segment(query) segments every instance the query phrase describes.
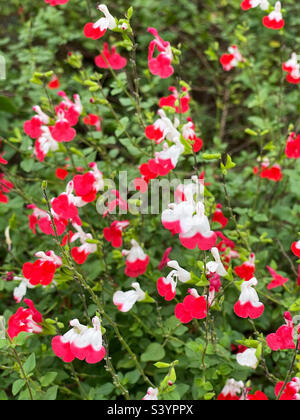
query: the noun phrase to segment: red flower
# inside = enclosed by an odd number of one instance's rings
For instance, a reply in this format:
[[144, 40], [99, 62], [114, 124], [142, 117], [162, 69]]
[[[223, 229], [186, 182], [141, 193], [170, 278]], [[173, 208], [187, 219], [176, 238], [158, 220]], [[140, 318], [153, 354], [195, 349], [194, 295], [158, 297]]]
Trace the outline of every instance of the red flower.
[[183, 114], [189, 111], [189, 107], [190, 97], [186, 87], [183, 87], [182, 90], [185, 94], [184, 96], [180, 95], [175, 87], [172, 86], [168, 88], [172, 93], [172, 94], [166, 97], [161, 98], [159, 102], [159, 107], [162, 108], [165, 106], [168, 107], [175, 109], [176, 113], [181, 113]]
[[49, 285], [52, 281], [54, 277], [56, 269], [62, 265], [62, 260], [52, 251], [48, 251], [47, 253], [39, 252], [35, 254], [39, 259], [33, 263], [28, 262], [23, 265], [23, 274], [26, 279], [28, 279], [30, 284], [34, 286], [40, 284], [44, 286]]
[[122, 234], [123, 230], [124, 229], [129, 225], [129, 221], [114, 221], [109, 228], [105, 227], [103, 231], [104, 237], [107, 241], [111, 243], [114, 248], [117, 248], [122, 246], [122, 242], [123, 242], [122, 238]]
[[58, 77], [55, 75], [54, 74], [51, 80], [48, 84], [48, 88], [54, 90], [59, 88], [60, 87], [60, 83]]
[[293, 333], [294, 331], [292, 318], [290, 312], [285, 312], [284, 316], [286, 324], [280, 327], [275, 333], [269, 334], [266, 338], [267, 343], [270, 348], [274, 351], [282, 350], [295, 349], [296, 347], [294, 342]]
[[280, 275], [273, 269], [269, 266], [267, 266], [267, 268], [272, 276], [273, 277], [273, 281], [271, 281], [267, 288], [269, 290], [279, 287], [286, 283], [289, 279], [284, 277]]
[[222, 209], [222, 205], [221, 204], [217, 204], [215, 213], [214, 213], [212, 221], [215, 222], [219, 223], [222, 227], [223, 228], [225, 228], [227, 226], [228, 222], [228, 218], [225, 217], [221, 209]]
[[115, 70], [119, 70], [123, 68], [127, 65], [127, 59], [116, 53], [116, 47], [112, 47], [111, 51], [110, 53], [108, 43], [104, 43], [104, 47], [103, 50], [100, 55], [95, 58], [95, 64], [100, 68], [108, 68], [110, 67]]
[[[162, 78], [167, 78], [173, 75], [174, 69], [171, 64], [172, 62], [173, 56], [170, 43], [162, 39], [158, 34], [157, 30], [154, 28], [149, 28], [148, 31], [150, 33], [156, 38], [151, 42], [149, 46], [148, 59], [148, 63], [150, 72], [154, 75], [160, 76]], [[155, 59], [153, 56], [156, 47], [159, 52], [158, 56]]]
[[296, 159], [300, 158], [300, 136], [299, 134], [296, 138], [296, 134], [292, 132], [287, 141], [285, 152], [287, 157], [290, 159]]
[[198, 319], [203, 319], [207, 317], [207, 302], [204, 296], [199, 296], [195, 289], [190, 289], [189, 292], [191, 294], [185, 297], [182, 303], [177, 304], [175, 308], [175, 316], [183, 323], [189, 323], [193, 318]]
[[285, 26], [285, 22], [282, 16], [281, 9], [281, 4], [279, 0], [275, 5], [275, 10], [270, 13], [269, 15], [264, 17], [263, 20], [263, 25], [268, 28], [270, 29], [277, 30], [281, 29]]

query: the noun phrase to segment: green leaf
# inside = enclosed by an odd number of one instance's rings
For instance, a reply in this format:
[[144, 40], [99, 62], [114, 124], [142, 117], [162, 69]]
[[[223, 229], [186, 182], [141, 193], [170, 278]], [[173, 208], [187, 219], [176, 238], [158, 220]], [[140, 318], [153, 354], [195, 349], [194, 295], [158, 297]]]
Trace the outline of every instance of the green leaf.
[[141, 361], [144, 362], [153, 361], [157, 361], [163, 359], [165, 355], [165, 351], [163, 347], [158, 343], [151, 343], [147, 348], [145, 352], [141, 355]]
[[23, 368], [26, 374], [28, 374], [34, 370], [36, 366], [36, 360], [35, 353], [32, 353], [26, 361], [23, 366]]
[[17, 395], [26, 383], [27, 382], [23, 379], [20, 379], [16, 380], [13, 384], [12, 389], [12, 393], [15, 397]]
[[11, 100], [4, 96], [0, 96], [0, 111], [2, 111], [13, 114], [17, 113], [17, 109], [13, 103], [12, 104]]
[[58, 386], [56, 385], [47, 390], [46, 394], [44, 395], [42, 399], [45, 400], [56, 400], [58, 390]]
[[57, 372], [48, 372], [48, 373], [40, 378], [40, 382], [43, 387], [47, 387], [48, 386], [55, 380], [57, 376]]

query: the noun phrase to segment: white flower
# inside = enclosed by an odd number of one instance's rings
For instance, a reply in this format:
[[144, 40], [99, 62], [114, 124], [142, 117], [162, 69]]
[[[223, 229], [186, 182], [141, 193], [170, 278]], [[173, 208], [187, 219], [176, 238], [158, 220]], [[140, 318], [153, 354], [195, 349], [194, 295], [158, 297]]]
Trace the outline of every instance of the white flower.
[[113, 297], [113, 301], [114, 305], [116, 305], [121, 312], [126, 312], [130, 311], [136, 302], [143, 301], [145, 298], [145, 292], [142, 291], [138, 282], [136, 282], [131, 284], [131, 286], [136, 290], [131, 290], [126, 292], [120, 291], [115, 292]]
[[247, 349], [245, 352], [237, 354], [236, 358], [239, 365], [247, 367], [250, 367], [255, 370], [258, 364], [258, 360], [256, 356], [256, 351], [258, 350], [254, 348], [250, 348], [251, 349]]
[[215, 261], [211, 261], [207, 263], [206, 267], [207, 269], [207, 273], [216, 273], [220, 276], [225, 276], [227, 275], [227, 271], [225, 269], [220, 257], [218, 249], [215, 247], [214, 246], [211, 250], [212, 256], [214, 257]]

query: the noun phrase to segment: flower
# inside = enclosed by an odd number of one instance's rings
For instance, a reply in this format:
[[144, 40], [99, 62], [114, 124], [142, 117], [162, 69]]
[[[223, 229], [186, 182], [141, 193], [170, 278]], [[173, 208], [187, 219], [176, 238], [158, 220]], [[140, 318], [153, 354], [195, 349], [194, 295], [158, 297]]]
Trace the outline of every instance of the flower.
[[92, 319], [93, 327], [89, 328], [79, 323], [78, 319], [71, 320], [69, 325], [73, 328], [62, 336], [57, 336], [52, 339], [52, 346], [53, 352], [66, 363], [70, 363], [76, 358], [80, 360], [84, 360], [89, 364], [95, 364], [101, 361], [105, 356], [106, 352], [104, 347], [102, 344], [102, 336], [100, 320], [97, 316]]
[[119, 291], [115, 292], [113, 296], [113, 303], [117, 306], [118, 310], [122, 312], [126, 312], [130, 311], [136, 302], [139, 302], [144, 300], [146, 296], [145, 292], [142, 291], [138, 282], [136, 282], [131, 284], [131, 285], [134, 290], [126, 291], [128, 292]]
[[203, 140], [200, 138], [196, 136], [195, 127], [195, 125], [190, 117], [187, 118], [188, 123], [183, 126], [182, 130], [182, 134], [185, 140], [189, 141], [191, 144], [193, 148], [193, 153], [197, 153], [202, 149], [203, 145]]
[[242, 318], [246, 318], [257, 319], [263, 314], [264, 310], [264, 306], [259, 300], [257, 293], [253, 287], [258, 285], [258, 280], [254, 277], [248, 281], [244, 281], [241, 287], [241, 293], [238, 301], [234, 307], [234, 311], [236, 315]]
[[241, 353], [238, 353], [236, 356], [237, 361], [239, 365], [247, 367], [250, 367], [255, 370], [258, 364], [258, 360], [256, 355], [257, 349], [255, 348], [250, 348]]
[[47, 154], [51, 151], [57, 151], [59, 147], [58, 142], [52, 137], [51, 132], [48, 126], [42, 126], [41, 129], [42, 134], [41, 134], [35, 142], [34, 150], [34, 154], [39, 161], [43, 162]]
[[163, 270], [169, 261], [170, 261], [169, 256], [172, 250], [172, 247], [170, 247], [166, 249], [163, 256], [161, 261], [158, 267], [158, 270], [161, 271]]
[[237, 394], [240, 394], [244, 388], [245, 386], [243, 382], [242, 381], [238, 381], [238, 382], [233, 379], [229, 379], [228, 381], [227, 379], [225, 386], [222, 391], [219, 395], [217, 399], [220, 400], [240, 400], [240, 396]]
[[298, 256], [296, 257], [300, 258], [300, 241], [296, 241], [298, 242], [294, 242], [291, 247], [291, 249], [295, 256]]
[[282, 16], [281, 9], [281, 2], [277, 1], [275, 5], [275, 10], [270, 13], [269, 15], [264, 17], [263, 20], [263, 25], [269, 29], [278, 30], [283, 28], [285, 24], [285, 22]]
[[189, 323], [193, 319], [203, 319], [207, 317], [207, 301], [205, 297], [201, 296], [197, 293], [196, 289], [188, 289], [189, 295], [184, 298], [183, 303], [178, 303], [175, 308], [175, 314], [176, 318], [180, 320], [183, 323]]
[[248, 394], [247, 396], [247, 400], [252, 401], [264, 401], [268, 400], [266, 394], [261, 391], [257, 391], [253, 394]]
[[[158, 34], [157, 30], [154, 28], [148, 28], [148, 32], [152, 34], [155, 38], [155, 40], [151, 41], [149, 45], [148, 59], [148, 63], [150, 72], [154, 75], [160, 76], [162, 78], [167, 78], [173, 75], [174, 69], [171, 64], [173, 59], [173, 56], [171, 46], [169, 42], [163, 40]], [[156, 47], [159, 52], [158, 56], [155, 59], [153, 56]]]
[[65, 180], [65, 179], [69, 174], [69, 173], [65, 166], [64, 168], [57, 168], [55, 171], [55, 175], [58, 179]]
[[253, 253], [251, 253], [249, 259], [249, 261], [245, 262], [241, 265], [236, 267], [235, 268], [234, 270], [237, 276], [247, 281], [253, 278], [254, 277], [255, 269], [255, 254]]
[[47, 4], [50, 4], [50, 6], [54, 6], [61, 5], [68, 3], [69, 0], [45, 0], [46, 5]]
[[158, 144], [162, 143], [166, 139], [173, 143], [177, 144], [180, 139], [180, 134], [177, 129], [179, 124], [179, 120], [175, 117], [174, 123], [167, 117], [164, 111], [160, 109], [158, 112], [160, 118], [152, 125], [147, 126], [145, 130], [145, 134], [148, 139], [153, 140]]
[[124, 229], [129, 225], [129, 221], [115, 221], [111, 224], [110, 228], [106, 227], [103, 231], [104, 237], [107, 241], [111, 243], [114, 248], [118, 248], [122, 246], [122, 235], [123, 229]]
[[38, 114], [31, 119], [32, 120], [26, 121], [25, 122], [23, 128], [24, 128], [24, 132], [33, 139], [37, 139], [39, 137], [43, 134], [42, 129], [41, 130], [42, 125], [46, 125], [49, 124], [50, 119], [49, 118], [41, 109], [39, 106], [35, 106], [34, 105], [33, 110]]
[[79, 239], [81, 243], [81, 246], [77, 247], [73, 247], [71, 251], [71, 254], [73, 258], [77, 263], [78, 264], [83, 264], [91, 253], [95, 253], [97, 250], [97, 244], [87, 242], [88, 240], [92, 240], [93, 238], [91, 234], [89, 233], [85, 233], [81, 227], [82, 226], [76, 225], [78, 224], [73, 224], [73, 227], [76, 229], [77, 233], [71, 235], [70, 242], [71, 243], [72, 243]]
[[158, 388], [155, 388], [149, 387], [146, 394], [142, 399], [143, 400], [158, 400], [158, 395], [159, 391]]
[[160, 277], [157, 282], [157, 289], [160, 296], [164, 297], [166, 301], [170, 301], [174, 299], [176, 292], [177, 280], [183, 283], [185, 283], [191, 279], [191, 274], [187, 271], [179, 266], [178, 262], [174, 260], [167, 263], [168, 267], [173, 268], [173, 270], [169, 273], [167, 277]]
[[98, 9], [103, 13], [105, 17], [100, 18], [97, 22], [94, 23], [90, 22], [85, 25], [84, 30], [84, 34], [87, 38], [91, 38], [94, 40], [96, 40], [102, 37], [103, 37], [107, 30], [107, 29], [111, 29], [112, 30], [116, 28], [116, 20], [110, 13], [106, 5], [102, 4], [98, 6]]
[[18, 281], [20, 281], [19, 286], [15, 287], [14, 292], [13, 291], [14, 298], [17, 303], [20, 303], [27, 292], [27, 288], [32, 289], [36, 286], [31, 285], [28, 279], [22, 278], [24, 277], [19, 277], [15, 276], [14, 278], [13, 276], [13, 280]]
[[60, 110], [59, 110], [57, 114], [57, 119], [55, 125], [56, 126], [50, 127], [50, 131], [52, 138], [58, 142], [70, 142], [74, 139], [76, 135], [76, 131], [75, 129], [71, 127], [71, 125], [69, 121], [65, 116], [65, 115], [64, 111]]
[[223, 54], [220, 59], [220, 63], [222, 64], [224, 70], [226, 71], [230, 71], [234, 68], [237, 67], [240, 62], [244, 62], [245, 60], [239, 51], [238, 47], [236, 45], [232, 45], [234, 46], [228, 48], [229, 54]]
[[296, 136], [296, 134], [295, 133], [291, 133], [287, 140], [286, 148], [285, 150], [286, 156], [290, 159], [296, 159], [300, 158], [300, 135]]
[[224, 228], [227, 226], [228, 222], [228, 218], [225, 217], [221, 209], [222, 209], [222, 205], [221, 204], [217, 204], [215, 212], [213, 215], [212, 223], [213, 222], [218, 223]]
[[165, 176], [169, 174], [176, 166], [178, 162], [179, 158], [184, 152], [184, 147], [179, 140], [176, 144], [170, 147], [167, 143], [163, 143], [163, 151], [155, 153], [155, 158], [150, 160], [148, 163], [148, 167], [151, 173], [153, 173], [157, 176]]
[[35, 307], [32, 301], [28, 299], [24, 299], [24, 303], [28, 305], [28, 309], [24, 309], [23, 307], [20, 307], [15, 314], [14, 314], [9, 318], [8, 325], [7, 333], [11, 339], [17, 336], [22, 332], [34, 333], [38, 334], [42, 332], [42, 326], [40, 325], [42, 322], [42, 316]]
[[93, 126], [95, 127], [97, 131], [101, 131], [101, 118], [98, 116], [94, 114], [88, 114], [87, 116], [83, 118], [84, 125], [85, 124], [89, 126]]
[[94, 201], [98, 192], [103, 190], [104, 188], [103, 176], [102, 172], [98, 170], [97, 164], [94, 162], [89, 164], [89, 166], [92, 170], [88, 172], [83, 175], [75, 175], [73, 179], [73, 183], [75, 192], [78, 197], [80, 197], [82, 204], [85, 205], [89, 203]]
[[267, 287], [268, 290], [270, 290], [281, 286], [286, 283], [289, 279], [284, 277], [280, 275], [273, 269], [269, 266], [267, 266], [267, 268], [272, 276], [273, 280], [271, 281]]
[[60, 111], [64, 112], [64, 116], [71, 126], [75, 126], [78, 122], [80, 114], [81, 115], [83, 108], [81, 102], [80, 97], [77, 93], [73, 95], [74, 102], [68, 98], [67, 94], [63, 91], [59, 91], [57, 94], [63, 99], [58, 106], [55, 107], [56, 114], [58, 115]]
[[110, 53], [108, 43], [104, 43], [104, 45], [103, 50], [102, 50], [100, 55], [98, 55], [95, 59], [95, 64], [100, 68], [108, 68], [110, 67], [115, 70], [119, 70], [124, 68], [127, 64], [127, 59], [116, 53], [116, 47], [113, 46]]
[[[300, 380], [298, 377], [294, 377], [290, 382], [288, 382], [281, 395], [280, 400], [300, 400]], [[278, 397], [284, 385], [284, 382], [280, 382], [276, 385], [275, 389], [275, 393], [276, 397]]]
[[174, 109], [175, 109], [176, 113], [181, 113], [183, 114], [189, 111], [189, 108], [190, 96], [186, 87], [182, 87], [182, 94], [180, 94], [174, 86], [170, 86], [168, 90], [172, 92], [172, 94], [166, 97], [162, 97], [159, 102], [159, 107], [161, 108], [166, 107], [170, 107]]
[[267, 0], [243, 0], [241, 4], [241, 8], [244, 10], [248, 10], [252, 8], [256, 8], [258, 5], [263, 10], [268, 10], [269, 6], [269, 1]]
[[122, 255], [127, 257], [126, 260], [126, 265], [125, 274], [130, 277], [136, 278], [140, 275], [142, 275], [146, 272], [149, 261], [149, 256], [146, 255], [138, 243], [134, 239], [131, 242], [132, 247], [130, 251], [124, 250], [122, 251]]
[[26, 279], [28, 279], [30, 284], [35, 286], [39, 284], [45, 286], [49, 285], [52, 281], [54, 277], [56, 269], [62, 265], [62, 260], [52, 251], [45, 252], [38, 252], [34, 255], [38, 257], [38, 260], [33, 263], [28, 262], [23, 265], [23, 274]]
[[[31, 204], [26, 207], [33, 210], [33, 213], [29, 217], [29, 226], [33, 233], [36, 234], [36, 225], [38, 225], [40, 229], [44, 234], [49, 235], [55, 236], [50, 215], [45, 211], [39, 208], [33, 204]], [[51, 211], [58, 236], [62, 235], [65, 231], [68, 221], [65, 219], [58, 216], [51, 208]]]
[[284, 317], [286, 324], [280, 327], [275, 333], [269, 334], [266, 338], [267, 343], [271, 350], [275, 351], [282, 350], [294, 349], [296, 348], [293, 335], [294, 333], [293, 321], [290, 312], [285, 312]]
[[214, 247], [211, 250], [212, 255], [215, 261], [211, 261], [206, 264], [206, 266], [207, 274], [210, 276], [216, 273], [217, 274], [223, 277], [227, 275], [227, 271], [225, 269], [220, 257], [218, 248]]
[[72, 180], [67, 185], [66, 192], [62, 193], [58, 197], [51, 199], [51, 205], [54, 212], [58, 217], [63, 219], [68, 220], [73, 224], [81, 225], [82, 223], [79, 217], [77, 206], [82, 206], [86, 204], [82, 199], [73, 195], [73, 191], [74, 185]]
[[58, 77], [55, 75], [53, 75], [49, 83], [48, 82], [48, 87], [49, 89], [53, 89], [54, 90], [59, 88], [60, 87], [60, 83]]
[[282, 67], [284, 72], [287, 72], [286, 81], [292, 84], [299, 84], [300, 82], [300, 65], [298, 62], [298, 58], [296, 53], [292, 53], [291, 57], [287, 62], [283, 63]]

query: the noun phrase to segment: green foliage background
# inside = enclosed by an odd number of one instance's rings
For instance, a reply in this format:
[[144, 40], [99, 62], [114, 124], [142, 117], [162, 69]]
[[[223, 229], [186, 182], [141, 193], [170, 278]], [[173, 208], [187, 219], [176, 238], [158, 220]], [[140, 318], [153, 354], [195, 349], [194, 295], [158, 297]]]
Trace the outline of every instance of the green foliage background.
[[[255, 323], [257, 330], [265, 335], [276, 330], [281, 323], [284, 311], [290, 309], [295, 315], [300, 309], [299, 289], [296, 285], [296, 260], [289, 250], [299, 231], [300, 163], [285, 158], [284, 147], [288, 134], [292, 129], [299, 132], [300, 114], [299, 87], [287, 84], [280, 66], [295, 51], [300, 52], [300, 4], [292, 0], [284, 0], [286, 30], [278, 32], [268, 30], [261, 25], [261, 10], [241, 11], [239, 0], [199, 1], [117, 0], [108, 5], [113, 15], [123, 17], [130, 5], [135, 10], [131, 22], [137, 41], [137, 66], [141, 90], [141, 106], [146, 121], [150, 123], [154, 120], [159, 98], [167, 95], [169, 84], [177, 85], [184, 79], [192, 88], [192, 116], [203, 139], [205, 153], [229, 153], [236, 165], [226, 176], [226, 184], [232, 208], [242, 234], [241, 241], [232, 219], [224, 232], [237, 243], [242, 260], [246, 260], [249, 253], [245, 241], [256, 255], [260, 295], [266, 307], [264, 316]], [[39, 232], [35, 237], [29, 229], [27, 204], [33, 203], [45, 208], [41, 190], [41, 179], [48, 180], [48, 192], [51, 197], [63, 192], [66, 182], [55, 179], [55, 168], [64, 165], [66, 156], [72, 154], [75, 165], [87, 167], [87, 163], [96, 159], [106, 177], [116, 179], [119, 169], [127, 170], [129, 179], [138, 176], [138, 166], [152, 150], [140, 129], [133, 105], [123, 90], [133, 87], [131, 64], [113, 80], [109, 71], [103, 71], [104, 92], [138, 147], [131, 144], [106, 104], [92, 105], [89, 101], [92, 94], [82, 82], [84, 76], [66, 62], [67, 52], [82, 54], [83, 65], [89, 77], [97, 70], [92, 61], [105, 41], [118, 45], [121, 53], [130, 59], [130, 53], [124, 48], [119, 34], [111, 32], [99, 41], [89, 41], [83, 35], [82, 29], [88, 20], [88, 2], [94, 21], [98, 15], [95, 1], [73, 0], [63, 7], [51, 7], [42, 0], [1, 1], [0, 22], [0, 50], [7, 62], [7, 80], [0, 82], [0, 135], [11, 144], [3, 143], [5, 157], [10, 163], [8, 176], [14, 180], [17, 192], [11, 193], [8, 205], [0, 204], [0, 228], [2, 239], [0, 246], [1, 272], [14, 270], [19, 275], [24, 262], [33, 260], [34, 252], [54, 248], [53, 240]], [[156, 268], [166, 247], [173, 246], [172, 258], [177, 259], [182, 266], [201, 277], [198, 262], [205, 257], [183, 249], [161, 226], [160, 216], [131, 217], [131, 227], [124, 238], [127, 246], [133, 236], [139, 238], [150, 255], [151, 267], [141, 283], [156, 300], [156, 304], [137, 304], [129, 314], [118, 314], [111, 301], [113, 290], [110, 280], [125, 291], [132, 281], [124, 276], [124, 261], [118, 251], [112, 252], [109, 244], [103, 244], [102, 258], [94, 254], [82, 268], [82, 272], [96, 292], [104, 295], [106, 309], [139, 359], [145, 372], [158, 387], [169, 370], [153, 366], [156, 361], [170, 362], [178, 360], [176, 367], [177, 381], [162, 397], [168, 399], [213, 399], [222, 390], [226, 379], [251, 380], [253, 389], [261, 389], [274, 400], [274, 386], [266, 376], [264, 366], [254, 371], [238, 366], [230, 346], [245, 338], [256, 338], [251, 323], [237, 318], [232, 311], [238, 296], [237, 284], [227, 288], [219, 311], [213, 311], [210, 325], [203, 323], [177, 327], [173, 304], [158, 299], [155, 282], [160, 275]], [[53, 102], [57, 101], [56, 94], [30, 82], [34, 72], [46, 72], [52, 69], [61, 79], [61, 88], [70, 95], [79, 92], [86, 112], [99, 114], [103, 119], [103, 130], [101, 134], [89, 131], [81, 124], [74, 151], [61, 150], [41, 164], [31, 157], [32, 141], [23, 134], [23, 122], [31, 117], [33, 105], [42, 103], [47, 110], [48, 94]], [[71, 367], [54, 356], [50, 347], [51, 335], [29, 337], [17, 347], [28, 370], [35, 399], [69, 399], [73, 398], [114, 399], [120, 395], [102, 364], [91, 367], [77, 360]], [[70, 319], [83, 317], [83, 309], [78, 287], [70, 274], [62, 270], [56, 279], [59, 288], [37, 289], [28, 293], [44, 316], [63, 323], [62, 332], [66, 331]], [[183, 51], [173, 79], [163, 81], [150, 75], [147, 66], [147, 48], [151, 38], [147, 32], [148, 26], [155, 26], [163, 38]], [[134, 362], [123, 349], [109, 326], [105, 325], [112, 360], [121, 382], [128, 388], [131, 398], [142, 399], [147, 387]], [[30, 398], [17, 366], [8, 360], [3, 348], [0, 352], [1, 377], [0, 386], [0, 399]], [[196, 169], [205, 170], [206, 178], [210, 183], [208, 201], [212, 210], [217, 202], [223, 203], [225, 214], [230, 217], [224, 192], [222, 174], [218, 161], [206, 161], [200, 152]], [[282, 183], [274, 183], [254, 177], [252, 171], [258, 156], [266, 156], [282, 165], [284, 176]], [[292, 357], [289, 352], [270, 353], [264, 344], [267, 369], [284, 381]], [[218, 59], [233, 44], [237, 44], [248, 62], [240, 68], [225, 74]], [[2, 279], [0, 283], [0, 311], [7, 319], [18, 308], [11, 296], [16, 284]], [[291, 280], [286, 287], [268, 293], [266, 286], [270, 280], [266, 265], [270, 265]], [[100, 240], [106, 222], [101, 219], [92, 205], [82, 218], [92, 224]], [[187, 178], [196, 172], [194, 158], [187, 156], [179, 165], [174, 175]], [[9, 223], [14, 248], [10, 254], [4, 240], [4, 230]], [[95, 304], [88, 299], [88, 311], [91, 318], [96, 310]], [[182, 287], [177, 296], [180, 301], [185, 296], [186, 288]], [[106, 291], [100, 290], [99, 278], [105, 279]], [[206, 349], [206, 333], [210, 339]]]

